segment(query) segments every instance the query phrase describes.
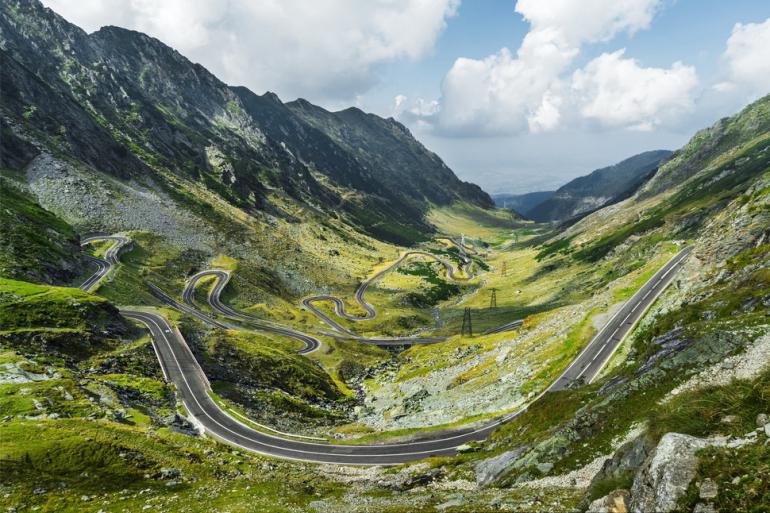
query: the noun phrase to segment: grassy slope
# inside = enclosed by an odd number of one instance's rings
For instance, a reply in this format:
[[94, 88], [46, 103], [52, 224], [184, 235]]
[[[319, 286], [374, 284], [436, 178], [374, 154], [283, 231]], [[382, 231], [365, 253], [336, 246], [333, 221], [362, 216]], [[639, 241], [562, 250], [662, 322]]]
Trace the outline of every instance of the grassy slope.
[[128, 329], [116, 309], [105, 300], [77, 289], [39, 285], [13, 280], [0, 279], [0, 338], [3, 346], [10, 346], [26, 353], [51, 353], [69, 358], [80, 359], [113, 348], [117, 338], [127, 333]]
[[38, 285], [21, 281], [0, 279], [0, 325], [5, 331], [34, 328], [67, 329], [87, 330], [105, 323], [108, 315], [115, 312], [109, 308], [106, 300], [78, 289]]
[[76, 234], [71, 226], [40, 206], [35, 199], [19, 190], [8, 178], [0, 177], [0, 198], [2, 205], [0, 212], [0, 277], [38, 281], [54, 284], [63, 284], [78, 280], [82, 271], [76, 240]]
[[282, 430], [303, 433], [337, 423], [344, 417], [345, 394], [327, 372], [313, 361], [276, 345], [274, 341], [260, 335], [233, 331], [214, 331], [207, 334], [203, 342], [206, 351], [202, 363], [211, 380], [214, 392], [223, 399], [227, 405], [244, 411], [246, 416]]

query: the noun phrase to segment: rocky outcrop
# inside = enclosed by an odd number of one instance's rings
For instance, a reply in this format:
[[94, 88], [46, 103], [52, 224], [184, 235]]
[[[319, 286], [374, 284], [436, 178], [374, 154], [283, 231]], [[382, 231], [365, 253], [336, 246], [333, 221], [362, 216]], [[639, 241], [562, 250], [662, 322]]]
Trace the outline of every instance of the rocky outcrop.
[[685, 493], [696, 473], [698, 461], [695, 452], [718, 442], [676, 433], [668, 433], [662, 438], [648, 462], [635, 477], [631, 492], [630, 512], [643, 513], [653, 511], [663, 513], [673, 511], [676, 507], [678, 501]]
[[600, 498], [591, 503], [588, 509], [588, 513], [627, 513], [630, 496], [629, 491], [621, 489], [612, 492], [606, 496]]
[[[638, 470], [645, 462], [655, 447], [653, 442], [646, 434], [642, 434], [623, 444], [616, 450], [612, 456], [605, 461], [602, 467], [596, 475], [592, 479], [582, 503], [584, 507], [592, 493], [601, 483], [608, 480], [617, 481], [628, 479], [635, 474]], [[594, 511], [594, 508], [599, 500], [592, 502], [588, 511]]]
[[505, 452], [497, 456], [480, 461], [475, 467], [476, 477], [477, 483], [481, 486], [486, 486], [492, 482], [499, 476], [508, 469], [509, 465], [518, 458], [524, 451], [523, 447], [515, 450]]

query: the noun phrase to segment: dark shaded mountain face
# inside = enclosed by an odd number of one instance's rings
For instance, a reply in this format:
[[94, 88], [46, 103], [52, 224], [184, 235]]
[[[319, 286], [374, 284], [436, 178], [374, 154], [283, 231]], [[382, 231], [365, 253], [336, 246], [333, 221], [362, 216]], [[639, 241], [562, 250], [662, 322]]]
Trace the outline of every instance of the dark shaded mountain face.
[[[356, 157], [363, 169], [368, 183], [376, 183], [377, 187], [370, 192], [376, 193], [383, 190], [399, 191], [407, 203], [418, 203], [426, 201], [437, 204], [447, 204], [461, 197], [483, 207], [494, 207], [491, 198], [476, 185], [460, 181], [438, 156], [428, 150], [414, 138], [406, 127], [392, 118], [385, 119], [352, 107], [334, 114], [301, 99], [286, 104], [297, 116], [326, 135], [337, 144]], [[412, 170], [422, 170], [416, 175]]]
[[539, 191], [517, 195], [513, 194], [494, 194], [492, 197], [498, 207], [510, 209], [524, 216], [528, 216], [528, 212], [554, 195], [556, 191]]
[[656, 150], [642, 153], [629, 158], [614, 165], [596, 170], [585, 176], [577, 178], [562, 186], [544, 201], [532, 207], [524, 214], [528, 217], [539, 222], [560, 221], [576, 217], [617, 202], [630, 196], [647, 180], [651, 177], [665, 159], [673, 153], [667, 150]]
[[89, 35], [34, 0], [11, 0], [0, 5], [0, 49], [2, 61], [2, 112], [11, 122], [33, 132], [45, 145], [56, 144], [68, 157], [122, 180], [138, 180], [149, 176], [158, 185], [173, 190], [188, 181], [201, 184], [234, 205], [247, 211], [265, 211], [289, 217], [268, 198], [275, 192], [330, 215], [341, 215], [346, 222], [381, 239], [407, 244], [427, 237], [433, 229], [423, 218], [431, 206], [463, 201], [484, 207], [494, 206], [489, 196], [474, 185], [462, 183], [440, 159], [417, 142], [401, 124], [353, 109], [333, 114], [303, 101], [284, 104], [271, 92], [261, 97], [242, 87], [230, 87], [171, 48], [144, 34], [110, 26]]

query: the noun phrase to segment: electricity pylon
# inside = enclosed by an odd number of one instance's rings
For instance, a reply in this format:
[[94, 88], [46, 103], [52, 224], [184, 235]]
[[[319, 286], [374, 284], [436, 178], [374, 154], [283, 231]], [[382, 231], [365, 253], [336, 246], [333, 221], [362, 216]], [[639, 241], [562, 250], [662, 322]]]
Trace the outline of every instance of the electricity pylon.
[[496, 288], [491, 288], [490, 307], [490, 309], [497, 308], [496, 297]]
[[471, 317], [471, 309], [467, 306], [464, 311], [464, 315], [463, 320], [461, 331], [461, 336], [464, 336], [467, 332], [469, 336], [473, 336]]

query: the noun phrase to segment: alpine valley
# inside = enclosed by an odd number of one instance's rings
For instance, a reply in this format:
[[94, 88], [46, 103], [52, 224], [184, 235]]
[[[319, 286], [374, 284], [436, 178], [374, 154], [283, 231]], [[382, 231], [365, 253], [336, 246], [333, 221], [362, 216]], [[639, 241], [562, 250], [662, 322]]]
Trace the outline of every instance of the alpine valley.
[[3, 0], [0, 7], [0, 503], [7, 512], [201, 512], [768, 511], [770, 503], [770, 95], [698, 132], [680, 150], [643, 153], [536, 198], [522, 214], [498, 206], [482, 188], [461, 180], [398, 121], [351, 108], [332, 112], [302, 99], [285, 103], [276, 95], [227, 85], [200, 65], [144, 33], [109, 26], [88, 34], [35, 0]]

